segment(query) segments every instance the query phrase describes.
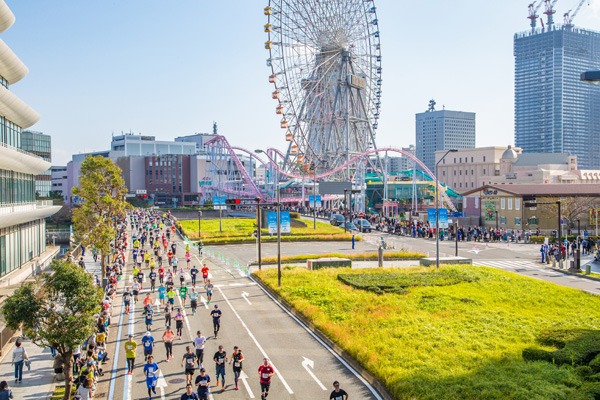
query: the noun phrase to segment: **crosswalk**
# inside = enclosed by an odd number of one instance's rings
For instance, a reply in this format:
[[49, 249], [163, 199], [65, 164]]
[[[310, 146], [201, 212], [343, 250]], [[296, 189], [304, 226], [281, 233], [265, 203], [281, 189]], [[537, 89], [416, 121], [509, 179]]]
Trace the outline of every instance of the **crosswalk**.
[[562, 277], [570, 280], [579, 281], [581, 278], [564, 273], [543, 268], [537, 263], [532, 261], [514, 260], [484, 260], [486, 261], [473, 262], [473, 265], [491, 267], [517, 273], [523, 273], [527, 274], [529, 272], [536, 271], [544, 273], [545, 276]]

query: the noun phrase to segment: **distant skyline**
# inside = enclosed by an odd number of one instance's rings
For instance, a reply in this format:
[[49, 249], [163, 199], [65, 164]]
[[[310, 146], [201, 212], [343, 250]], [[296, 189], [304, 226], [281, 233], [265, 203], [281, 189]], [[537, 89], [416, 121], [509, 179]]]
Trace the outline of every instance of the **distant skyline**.
[[[232, 143], [250, 149], [271, 146], [285, 148], [284, 134], [276, 115], [266, 58], [263, 9], [269, 2], [233, 0], [227, 2], [130, 0], [126, 2], [27, 1], [5, 0], [17, 18], [15, 24], [0, 36], [29, 68], [29, 75], [9, 89], [43, 116], [40, 121], [29, 129], [52, 135], [53, 165], [64, 165], [76, 153], [109, 149], [111, 135], [129, 131], [168, 140], [198, 132], [211, 132], [213, 120], [218, 123], [219, 131]], [[409, 3], [383, 0], [376, 1], [382, 44], [382, 109], [376, 144], [404, 147], [415, 143], [415, 113], [426, 111], [429, 99], [436, 99], [438, 109], [473, 112], [477, 114], [477, 146], [506, 145], [514, 143], [514, 75], [513, 34], [529, 29], [527, 6], [531, 0], [509, 0], [500, 4], [482, 4], [473, 0], [418, 2]], [[584, 5], [574, 22], [576, 26], [596, 31], [600, 25], [600, 1]], [[562, 23], [563, 13], [576, 7], [578, 1], [559, 0], [556, 5], [555, 22]]]

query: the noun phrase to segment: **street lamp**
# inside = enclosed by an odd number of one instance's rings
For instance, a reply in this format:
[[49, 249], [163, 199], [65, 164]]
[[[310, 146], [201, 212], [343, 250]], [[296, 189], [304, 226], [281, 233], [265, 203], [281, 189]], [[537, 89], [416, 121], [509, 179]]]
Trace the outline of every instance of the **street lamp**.
[[439, 163], [451, 152], [457, 152], [457, 149], [449, 149], [440, 159], [435, 165], [435, 191], [436, 199], [435, 203], [436, 209], [436, 268], [439, 269], [439, 214], [438, 197], [439, 199], [438, 188], [439, 185], [438, 180], [438, 173], [437, 168]]
[[600, 70], [590, 70], [592, 71], [588, 71], [581, 73], [580, 78], [581, 81], [594, 85], [600, 85]]
[[[218, 189], [219, 217], [219, 225], [220, 231], [222, 234], [222, 213], [221, 184], [221, 180], [220, 175], [221, 177], [220, 170], [219, 172], [216, 165], [215, 168], [216, 172], [217, 170], [218, 180]], [[205, 161], [210, 164], [212, 160], [208, 159]]]
[[[278, 277], [278, 286], [281, 287], [281, 238], [280, 215], [280, 187], [277, 179], [276, 190], [276, 201], [277, 223], [277, 255]], [[255, 152], [256, 154], [262, 153], [266, 155], [270, 160], [274, 162], [269, 155], [260, 149], [256, 149]], [[260, 229], [260, 226], [257, 228]]]

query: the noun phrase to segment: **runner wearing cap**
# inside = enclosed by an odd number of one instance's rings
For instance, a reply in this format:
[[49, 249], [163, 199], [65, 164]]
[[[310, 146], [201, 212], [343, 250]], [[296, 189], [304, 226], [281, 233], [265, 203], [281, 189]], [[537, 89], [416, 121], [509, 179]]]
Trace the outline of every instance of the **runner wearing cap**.
[[216, 386], [219, 387], [219, 376], [223, 377], [222, 378], [222, 382], [221, 391], [225, 391], [225, 365], [227, 362], [227, 357], [226, 353], [223, 349], [223, 345], [219, 345], [219, 349], [214, 355], [213, 359], [216, 364]]
[[154, 339], [152, 336], [150, 331], [146, 332], [146, 333], [142, 339], [142, 342], [144, 347], [144, 351], [145, 361], [147, 360], [149, 356], [152, 356], [154, 344]]
[[123, 300], [126, 312], [129, 314], [130, 310], [130, 306], [131, 298], [132, 295], [128, 286], [123, 294]]
[[185, 366], [186, 384], [192, 383], [195, 367], [195, 363], [197, 359], [196, 355], [192, 351], [191, 346], [186, 346], [186, 353], [184, 353], [181, 364], [181, 368]]
[[192, 342], [194, 345], [196, 351], [196, 355], [198, 364], [199, 367], [203, 367], [203, 357], [204, 347], [206, 342], [206, 338], [202, 335], [200, 330], [198, 330], [197, 333], [197, 337], [194, 338]]
[[214, 336], [216, 339], [220, 328], [220, 318], [222, 314], [222, 312], [218, 309], [218, 305], [214, 304], [214, 308], [211, 312], [211, 317], [213, 318]]
[[197, 307], [197, 300], [199, 295], [198, 294], [195, 290], [193, 287], [190, 293], [190, 298], [192, 313], [192, 315], [195, 315]]
[[151, 302], [147, 304], [143, 312], [143, 315], [145, 315], [145, 322], [147, 331], [150, 331], [153, 323], [153, 317], [154, 311], [151, 306]]
[[201, 368], [199, 376], [196, 377], [195, 383], [197, 387], [197, 392], [199, 400], [208, 400], [209, 389], [210, 381], [210, 376], [206, 373], [204, 368]]
[[209, 279], [206, 280], [205, 288], [207, 296], [207, 304], [210, 304], [211, 299], [214, 286]]
[[269, 365], [269, 359], [265, 357], [264, 362], [258, 369], [258, 373], [260, 378], [261, 394], [261, 400], [266, 400], [270, 388], [271, 378], [274, 373], [274, 369]]
[[126, 352], [126, 357], [128, 369], [128, 374], [132, 374], [134, 366], [135, 360], [135, 352], [137, 347], [137, 343], [133, 340], [133, 335], [129, 334], [128, 337], [128, 341], [126, 341], [124, 345]]

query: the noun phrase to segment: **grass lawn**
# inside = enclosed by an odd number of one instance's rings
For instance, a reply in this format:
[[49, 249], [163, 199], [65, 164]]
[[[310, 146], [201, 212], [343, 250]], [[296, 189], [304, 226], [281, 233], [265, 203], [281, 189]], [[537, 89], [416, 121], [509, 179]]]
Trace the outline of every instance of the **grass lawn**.
[[[319, 258], [330, 258], [334, 257], [352, 259], [363, 259], [374, 260], [378, 259], [378, 253], [374, 251], [372, 252], [367, 252], [346, 254], [338, 253], [314, 254], [305, 255], [285, 256], [280, 257], [282, 262], [289, 261], [300, 261]], [[426, 254], [417, 252], [412, 252], [401, 250], [403, 251], [388, 251], [384, 252], [384, 259], [397, 258], [419, 258], [426, 257]], [[276, 262], [278, 257], [267, 257], [262, 259], [263, 262]]]
[[[202, 239], [204, 244], [236, 242], [245, 241], [252, 242], [257, 240], [251, 236], [255, 229], [256, 221], [252, 219], [222, 219], [222, 227], [223, 233], [219, 231], [219, 219], [210, 220], [203, 220], [201, 224], [202, 230]], [[282, 241], [315, 240], [337, 240], [350, 239], [352, 235], [337, 227], [318, 221], [315, 230], [311, 221], [307, 227], [291, 227], [292, 235], [286, 235], [282, 236]], [[187, 221], [181, 221], [182, 226], [186, 235], [191, 239], [198, 239], [198, 220], [189, 220]], [[274, 240], [275, 236], [271, 237], [268, 233], [268, 229], [262, 229], [263, 234], [262, 239], [266, 241]]]
[[[399, 399], [568, 399], [583, 382], [570, 366], [558, 367], [544, 361], [524, 362], [522, 356], [523, 349], [532, 347], [550, 350], [534, 341], [539, 333], [553, 326], [573, 326], [599, 329], [600, 325], [600, 297], [576, 290], [486, 267], [460, 266], [443, 266], [442, 273], [422, 267], [363, 270], [341, 269], [326, 269], [311, 271], [301, 268], [284, 267], [281, 289], [277, 287], [277, 271], [271, 268], [256, 274], [293, 305], [386, 385], [390, 392]], [[436, 276], [422, 279], [418, 277], [432, 273]]]
[[[53, 394], [50, 400], [62, 400], [64, 397], [66, 388], [64, 387], [66, 386], [57, 386], [55, 389]], [[72, 396], [76, 393], [76, 389], [75, 385], [73, 385], [71, 395]]]

